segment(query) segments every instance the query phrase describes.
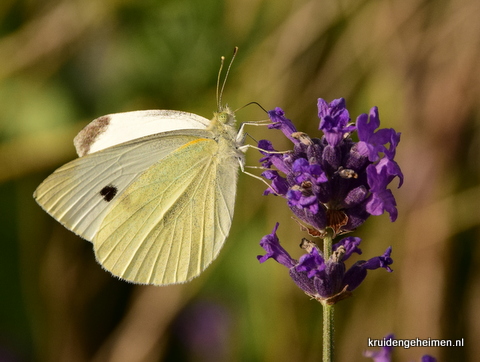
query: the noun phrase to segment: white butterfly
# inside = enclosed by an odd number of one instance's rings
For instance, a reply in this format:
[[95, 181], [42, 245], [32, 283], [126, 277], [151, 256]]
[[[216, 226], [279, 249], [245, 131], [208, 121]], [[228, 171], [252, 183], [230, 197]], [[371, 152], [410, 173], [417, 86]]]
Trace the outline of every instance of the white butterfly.
[[139, 111], [107, 115], [94, 120], [76, 136], [74, 142], [79, 158], [59, 168], [36, 189], [34, 197], [44, 210], [70, 230], [93, 243], [96, 259], [103, 267], [118, 277], [136, 283], [162, 285], [185, 282], [199, 275], [217, 256], [230, 230], [233, 215], [238, 168], [244, 166], [243, 133], [236, 130], [234, 113], [227, 107], [219, 107], [212, 120], [191, 113], [167, 110]]

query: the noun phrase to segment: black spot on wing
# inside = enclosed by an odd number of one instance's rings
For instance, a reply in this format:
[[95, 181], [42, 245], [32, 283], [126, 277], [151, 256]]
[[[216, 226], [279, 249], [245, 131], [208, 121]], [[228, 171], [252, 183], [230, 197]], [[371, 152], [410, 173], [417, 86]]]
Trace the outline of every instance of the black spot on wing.
[[100, 195], [102, 196], [105, 201], [110, 202], [116, 195], [118, 190], [115, 186], [111, 185], [107, 185], [100, 191]]

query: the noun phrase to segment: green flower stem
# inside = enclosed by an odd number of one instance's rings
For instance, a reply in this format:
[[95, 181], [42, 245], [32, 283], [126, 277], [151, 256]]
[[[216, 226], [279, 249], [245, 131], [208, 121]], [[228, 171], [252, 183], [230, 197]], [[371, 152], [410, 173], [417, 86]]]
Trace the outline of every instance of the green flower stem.
[[[333, 358], [334, 342], [334, 306], [326, 303], [322, 303], [323, 309], [323, 362], [332, 362]], [[331, 233], [324, 238], [324, 256], [325, 262], [331, 257], [332, 253], [332, 238]]]
[[333, 360], [334, 338], [334, 306], [332, 305], [324, 304], [323, 307], [323, 362], [330, 362]]
[[324, 249], [323, 251], [325, 262], [331, 257], [332, 253], [332, 235], [329, 233], [325, 236], [323, 240], [324, 242]]

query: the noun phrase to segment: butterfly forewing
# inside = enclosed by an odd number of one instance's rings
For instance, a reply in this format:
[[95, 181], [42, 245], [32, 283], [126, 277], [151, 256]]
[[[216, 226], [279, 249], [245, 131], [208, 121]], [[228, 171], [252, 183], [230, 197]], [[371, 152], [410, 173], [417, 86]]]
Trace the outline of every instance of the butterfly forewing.
[[138, 111], [119, 113], [102, 116], [94, 120], [85, 127], [74, 139], [74, 144], [77, 152], [80, 157], [109, 148], [116, 145], [156, 134], [172, 131], [177, 131], [185, 129], [205, 129], [210, 124], [210, 120], [192, 113], [169, 110], [148, 110], [146, 111]]
[[59, 168], [38, 187], [34, 194], [36, 201], [52, 216], [70, 230], [90, 241], [92, 240], [109, 209], [114, 205], [118, 196], [140, 175], [152, 165], [185, 144], [206, 135], [210, 135], [210, 132], [203, 130], [185, 130], [180, 134], [176, 131], [146, 137], [115, 146], [99, 152], [93, 153], [77, 159]]

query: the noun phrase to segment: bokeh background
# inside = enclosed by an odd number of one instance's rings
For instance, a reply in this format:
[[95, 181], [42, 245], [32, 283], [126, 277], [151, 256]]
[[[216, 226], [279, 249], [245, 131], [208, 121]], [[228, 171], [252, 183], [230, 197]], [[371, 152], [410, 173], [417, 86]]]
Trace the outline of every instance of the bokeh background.
[[[179, 109], [210, 117], [215, 109], [215, 84], [221, 54], [230, 57], [234, 45], [240, 47], [223, 98], [235, 109], [255, 100], [269, 110], [280, 105], [301, 131], [319, 136], [316, 100], [345, 97], [352, 119], [378, 105], [383, 127], [392, 127], [403, 133], [397, 156], [406, 178], [403, 188], [395, 191], [399, 212], [398, 222], [390, 223], [387, 215], [371, 219], [354, 234], [363, 237], [363, 259], [379, 255], [392, 244], [395, 272], [373, 271], [351, 298], [336, 305], [336, 361], [368, 361], [361, 354], [367, 347], [367, 338], [380, 338], [392, 332], [399, 338], [465, 338], [464, 348], [396, 348], [395, 361], [418, 361], [425, 352], [443, 361], [474, 361], [480, 354], [479, 202], [480, 105], [480, 2], [476, 0], [225, 0], [145, 0], [55, 0], [39, 1], [1, 0], [0, 11], [0, 361], [319, 361], [321, 357], [321, 306], [302, 293], [290, 280], [285, 268], [270, 260], [261, 266], [255, 257], [263, 252], [257, 242], [280, 221], [279, 237], [285, 247], [297, 258], [301, 253], [297, 243], [305, 236], [291, 217], [283, 199], [261, 196], [265, 185], [245, 175], [240, 175], [236, 213], [228, 241], [218, 259], [204, 274], [189, 284], [168, 287], [136, 286], [114, 279], [95, 262], [91, 244], [73, 235], [42, 211], [31, 197], [35, 187], [56, 168], [76, 157], [72, 143], [73, 136], [92, 119], [108, 113], [146, 109]], [[254, 139], [270, 138], [279, 150], [290, 146], [279, 133], [258, 126], [247, 129]], [[249, 106], [236, 113], [239, 122], [266, 119], [259, 107]], [[249, 150], [247, 164], [256, 165], [259, 154]]]

